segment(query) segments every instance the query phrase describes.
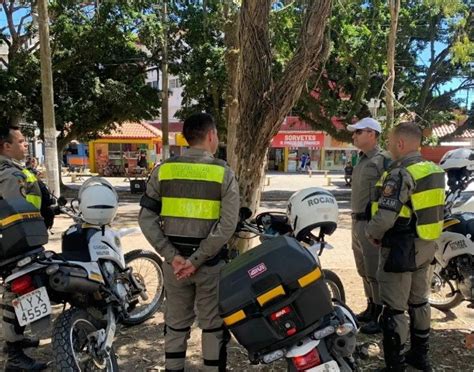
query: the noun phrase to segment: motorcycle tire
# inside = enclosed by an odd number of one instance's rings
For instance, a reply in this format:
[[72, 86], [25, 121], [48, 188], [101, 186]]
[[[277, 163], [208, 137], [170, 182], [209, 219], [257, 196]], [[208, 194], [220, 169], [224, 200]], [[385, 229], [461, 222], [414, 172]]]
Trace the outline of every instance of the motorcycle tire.
[[343, 303], [345, 303], [346, 298], [345, 295], [345, 291], [341, 280], [336, 273], [333, 272], [329, 270], [323, 269], [324, 277], [325, 282], [328, 287], [333, 298]]
[[[164, 299], [164, 281], [162, 267], [162, 260], [157, 254], [151, 251], [143, 250], [134, 250], [125, 254], [125, 260], [127, 267], [132, 267], [133, 271], [132, 272], [135, 277], [144, 284], [147, 289], [147, 294], [150, 295], [153, 291], [153, 296], [149, 304], [144, 305], [144, 301], [140, 300], [138, 306], [133, 310], [128, 318], [123, 320], [122, 323], [126, 325], [131, 326], [140, 324], [154, 316], [161, 306]], [[154, 269], [152, 281], [147, 280], [142, 274], [140, 270], [143, 266], [137, 264], [141, 261], [151, 264]], [[154, 288], [155, 279], [156, 281], [156, 291]], [[151, 271], [147, 268], [146, 272], [147, 274]], [[134, 261], [136, 265], [133, 265]]]
[[[119, 371], [115, 352], [112, 346], [107, 358], [99, 361], [89, 354], [87, 335], [100, 329], [105, 328], [100, 322], [83, 309], [71, 308], [62, 313], [55, 321], [53, 325], [52, 346], [55, 366], [55, 370], [62, 371], [70, 371], [75, 372], [101, 370], [108, 372], [114, 372]], [[86, 359], [87, 355], [91, 358]]]
[[[441, 311], [448, 311], [452, 309], [457, 306], [464, 301], [464, 298], [457, 288], [457, 284], [452, 282], [447, 284], [445, 277], [444, 279], [439, 273], [440, 269], [439, 265], [435, 265], [433, 272], [433, 277], [431, 281], [431, 292], [428, 301], [431, 306]], [[437, 296], [436, 285], [436, 281], [444, 281], [446, 286], [447, 285], [451, 287], [451, 292], [454, 288], [454, 294], [449, 297], [446, 296], [442, 298], [446, 300], [439, 300]]]

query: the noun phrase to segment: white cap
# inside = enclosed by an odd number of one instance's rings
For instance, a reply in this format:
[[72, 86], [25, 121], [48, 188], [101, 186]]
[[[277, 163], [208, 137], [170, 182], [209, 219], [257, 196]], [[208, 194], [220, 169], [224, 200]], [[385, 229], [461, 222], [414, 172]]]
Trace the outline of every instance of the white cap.
[[347, 128], [349, 131], [353, 132], [359, 129], [371, 129], [379, 133], [381, 133], [381, 126], [379, 122], [372, 118], [368, 117], [362, 119], [356, 123], [352, 125], [348, 125]]

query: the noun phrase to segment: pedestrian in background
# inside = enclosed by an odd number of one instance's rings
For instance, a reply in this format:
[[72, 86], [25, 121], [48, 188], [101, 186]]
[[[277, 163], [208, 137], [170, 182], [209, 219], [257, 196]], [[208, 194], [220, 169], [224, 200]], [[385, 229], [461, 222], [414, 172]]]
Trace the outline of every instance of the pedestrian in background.
[[[378, 183], [377, 201], [372, 208], [372, 217], [366, 228], [366, 235], [380, 251], [378, 274], [380, 297], [384, 305], [380, 320], [383, 333], [383, 345], [386, 367], [383, 371], [405, 371], [407, 363], [419, 370], [432, 371], [428, 356], [431, 313], [428, 298], [430, 292], [431, 278], [430, 265], [434, 258], [436, 246], [435, 240], [440, 237], [444, 221], [445, 185], [445, 172], [437, 165], [423, 159], [419, 151], [422, 138], [422, 130], [414, 123], [402, 123], [394, 128], [389, 136], [388, 147], [395, 162]], [[410, 333], [410, 350], [403, 356], [403, 348]], [[409, 327], [405, 312], [408, 312], [410, 323]]]
[[349, 161], [348, 161], [344, 169], [345, 178], [346, 186], [351, 186], [353, 169], [354, 169], [351, 162]]
[[378, 284], [376, 277], [379, 258], [379, 251], [366, 237], [365, 230], [370, 213], [370, 202], [373, 198], [375, 193], [375, 185], [389, 165], [390, 159], [388, 153], [382, 151], [378, 145], [378, 141], [381, 130], [381, 124], [372, 118], [365, 118], [352, 125], [348, 125], [348, 130], [353, 132], [352, 138], [356, 147], [360, 149], [359, 162], [353, 169], [351, 202], [352, 214], [352, 246], [357, 270], [363, 281], [364, 291], [367, 301], [367, 306], [365, 310], [357, 315], [358, 321], [365, 323], [359, 331], [366, 334], [375, 334], [381, 331], [378, 321], [378, 317], [382, 310], [382, 303], [380, 299]]
[[142, 207], [139, 217], [139, 224], [146, 238], [165, 260], [163, 265], [164, 285], [166, 293], [165, 312], [165, 351], [166, 371], [184, 371], [187, 342], [190, 336], [191, 327], [197, 314], [199, 325], [202, 330], [202, 357], [205, 371], [226, 371], [226, 348], [230, 335], [218, 313], [218, 287], [219, 273], [224, 264], [226, 242], [233, 236], [238, 221], [239, 201], [239, 188], [233, 172], [225, 161], [213, 157], [218, 147], [217, 130], [212, 116], [205, 114], [195, 114], [185, 119], [183, 127], [183, 134], [190, 146], [185, 155], [167, 159], [154, 169], [148, 181], [146, 192], [140, 202]]

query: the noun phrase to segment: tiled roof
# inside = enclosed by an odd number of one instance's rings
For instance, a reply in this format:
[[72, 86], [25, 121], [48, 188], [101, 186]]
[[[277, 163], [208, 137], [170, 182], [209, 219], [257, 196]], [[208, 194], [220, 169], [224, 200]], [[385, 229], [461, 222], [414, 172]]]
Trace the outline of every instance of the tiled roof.
[[[183, 122], [170, 121], [169, 124], [169, 132], [177, 132], [181, 133], [183, 128]], [[161, 125], [162, 125], [160, 121], [149, 121], [148, 123], [161, 130]]]
[[113, 131], [111, 133], [102, 135], [101, 138], [116, 139], [126, 138], [133, 139], [151, 139], [159, 137], [161, 138], [162, 134], [161, 130], [150, 124], [143, 122], [124, 122]]
[[[454, 132], [458, 127], [454, 124], [442, 124], [444, 125], [437, 126], [433, 128], [433, 134], [437, 136], [438, 138], [442, 138]], [[454, 136], [453, 139], [470, 139], [474, 138], [474, 130], [470, 129], [466, 129], [460, 134]]]

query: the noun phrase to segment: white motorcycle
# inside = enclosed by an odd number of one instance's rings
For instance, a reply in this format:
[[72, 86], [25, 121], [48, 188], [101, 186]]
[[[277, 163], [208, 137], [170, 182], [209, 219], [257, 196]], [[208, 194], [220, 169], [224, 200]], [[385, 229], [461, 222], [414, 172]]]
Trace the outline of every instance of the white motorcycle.
[[450, 310], [465, 300], [471, 302], [470, 306], [474, 306], [474, 213], [458, 211], [454, 212], [453, 206], [459, 206], [460, 194], [473, 182], [472, 173], [474, 169], [474, 150], [468, 149], [458, 149], [450, 151], [441, 159], [440, 166], [447, 172], [449, 189], [446, 199], [446, 215], [442, 235], [437, 241], [437, 249], [435, 254], [434, 267], [429, 301], [432, 306], [444, 311]]
[[[117, 371], [118, 367], [113, 347], [114, 337], [119, 324], [132, 325], [139, 324], [153, 316], [160, 306], [164, 296], [161, 260], [154, 252], [138, 250], [123, 255], [120, 238], [139, 229], [122, 229], [116, 232], [108, 225], [114, 217], [118, 202], [118, 198], [113, 188], [107, 181], [101, 179], [89, 182], [80, 197], [79, 212], [72, 206], [66, 207], [65, 200], [59, 199], [59, 211], [73, 218], [75, 222], [62, 236], [62, 253], [58, 254], [40, 247], [23, 255], [0, 262], [0, 270], [5, 279], [3, 284], [19, 296], [12, 302], [20, 326], [30, 325], [37, 330], [48, 328], [52, 304], [64, 304], [64, 308], [53, 324], [52, 341], [53, 356], [56, 368], [60, 370], [77, 371], [94, 370]], [[143, 265], [151, 276], [144, 276]], [[71, 306], [65, 310], [67, 303]]]
[[[219, 287], [219, 309], [226, 325], [241, 345], [247, 349], [250, 361], [254, 364], [262, 363], [268, 364], [282, 358], [286, 359], [288, 371], [329, 372], [357, 370], [357, 365], [353, 356], [356, 346], [357, 323], [351, 310], [343, 303], [331, 296], [341, 296], [342, 282], [332, 288], [325, 280], [333, 280], [321, 267], [319, 257], [323, 250], [330, 245], [324, 241], [325, 233], [329, 235], [336, 229], [338, 210], [334, 196], [323, 189], [314, 187], [295, 193], [290, 199], [286, 218], [280, 214], [265, 212], [252, 221], [247, 221], [252, 213], [248, 208], [241, 208], [237, 232], [246, 232], [260, 236], [262, 244], [237, 257], [222, 269]], [[317, 236], [312, 234], [319, 229]]]

